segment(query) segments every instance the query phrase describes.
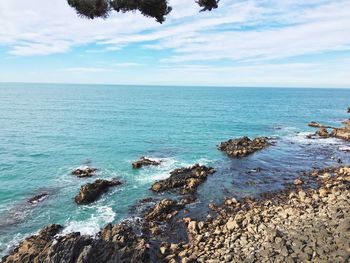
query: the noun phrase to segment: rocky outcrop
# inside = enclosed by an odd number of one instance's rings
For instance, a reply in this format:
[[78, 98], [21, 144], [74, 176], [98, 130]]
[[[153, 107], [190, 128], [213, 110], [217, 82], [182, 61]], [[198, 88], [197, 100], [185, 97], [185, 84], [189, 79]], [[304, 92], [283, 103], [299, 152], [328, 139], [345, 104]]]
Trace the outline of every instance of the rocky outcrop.
[[350, 127], [348, 126], [341, 128], [336, 128], [332, 130], [331, 135], [333, 137], [335, 137], [346, 141], [350, 141]]
[[48, 194], [46, 193], [42, 193], [40, 194], [39, 194], [33, 197], [28, 200], [29, 203], [34, 204], [38, 203], [42, 201], [48, 197]]
[[350, 113], [350, 107], [347, 108], [347, 113]]
[[86, 184], [86, 185], [81, 186], [79, 193], [77, 194], [75, 198], [75, 202], [78, 204], [87, 204], [93, 202], [99, 198], [101, 194], [107, 191], [110, 187], [120, 185], [121, 183], [120, 181], [114, 180], [109, 181], [107, 180], [98, 179], [95, 182]]
[[257, 200], [247, 199], [240, 201], [229, 199], [218, 209], [218, 216], [204, 221], [186, 220], [188, 234], [190, 238], [190, 243], [168, 244], [162, 244], [159, 251], [165, 261], [170, 262], [175, 259], [179, 262], [347, 262], [350, 257], [350, 167], [339, 167], [313, 172], [313, 177], [318, 183], [318, 188], [302, 189], [299, 183], [290, 190], [272, 194], [268, 199]]
[[163, 199], [155, 205], [149, 209], [145, 215], [144, 214], [144, 219], [147, 221], [153, 221], [158, 222], [168, 220], [178, 213], [178, 210], [184, 207], [184, 206], [178, 203], [177, 201], [169, 199]]
[[129, 227], [120, 224], [115, 226], [109, 225], [99, 232], [96, 238], [78, 233], [73, 233], [63, 236], [56, 236], [62, 227], [58, 225], [52, 225], [45, 228], [36, 235], [30, 237], [21, 242], [10, 254], [2, 259], [2, 263], [10, 263], [19, 262], [23, 263], [42, 262], [84, 262], [88, 263], [103, 262], [122, 262], [126, 263], [133, 262], [147, 262], [148, 257], [145, 239], [136, 236]]
[[151, 190], [155, 192], [163, 192], [168, 190], [179, 189], [181, 194], [194, 193], [199, 185], [203, 183], [206, 180], [207, 176], [215, 172], [214, 168], [198, 165], [200, 164], [196, 164], [191, 167], [176, 169], [170, 173], [170, 177], [166, 179], [157, 182], [152, 185]]
[[322, 138], [329, 138], [330, 136], [330, 134], [329, 134], [327, 129], [323, 127], [321, 127], [316, 133], [316, 135], [320, 136]]
[[94, 175], [97, 170], [98, 169], [87, 166], [82, 166], [73, 170], [72, 173], [74, 175], [81, 178], [86, 177], [90, 177]]
[[145, 157], [141, 157], [139, 160], [132, 163], [132, 167], [135, 169], [142, 168], [140, 167], [147, 166], [152, 166], [150, 165], [157, 166], [161, 164], [161, 162], [160, 161], [152, 160]]
[[237, 158], [246, 156], [263, 149], [270, 145], [269, 140], [265, 137], [259, 137], [252, 140], [246, 136], [241, 138], [235, 139], [231, 139], [225, 142], [220, 143], [218, 147], [219, 150], [223, 151], [229, 156], [232, 158]]

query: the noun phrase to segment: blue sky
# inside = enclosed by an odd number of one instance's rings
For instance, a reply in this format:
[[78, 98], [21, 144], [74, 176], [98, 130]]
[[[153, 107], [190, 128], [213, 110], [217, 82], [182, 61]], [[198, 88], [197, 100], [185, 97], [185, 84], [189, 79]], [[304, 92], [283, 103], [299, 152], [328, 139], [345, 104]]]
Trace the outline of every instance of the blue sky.
[[350, 1], [302, 0], [263, 0], [247, 1], [221, 0], [219, 9], [209, 13], [199, 13], [199, 7], [191, 0], [170, 0], [173, 10], [163, 25], [137, 14], [122, 14], [114, 13], [107, 19], [88, 20], [79, 18], [64, 0], [0, 0], [0, 82], [98, 83], [117, 84], [245, 86], [298, 87], [350, 87]]

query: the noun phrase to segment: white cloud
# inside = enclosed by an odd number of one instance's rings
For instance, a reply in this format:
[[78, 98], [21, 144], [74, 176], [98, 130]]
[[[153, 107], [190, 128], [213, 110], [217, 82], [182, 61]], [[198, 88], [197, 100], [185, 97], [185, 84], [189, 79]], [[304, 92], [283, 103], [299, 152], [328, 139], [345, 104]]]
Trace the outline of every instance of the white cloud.
[[[86, 47], [86, 52], [92, 55], [104, 52], [117, 52], [131, 45], [148, 50], [167, 50], [159, 58], [159, 62], [154, 72], [148, 73], [156, 79], [156, 74], [169, 74], [169, 79], [181, 79], [181, 74], [191, 73], [187, 82], [219, 82], [245, 83], [243, 77], [254, 83], [250, 75], [256, 76], [257, 82], [266, 83], [270, 82], [311, 83], [315, 78], [322, 79], [318, 74], [328, 75], [327, 84], [333, 78], [334, 82], [350, 83], [343, 60], [330, 62], [326, 60], [297, 63], [279, 63], [275, 61], [294, 57], [338, 51], [348, 52], [350, 48], [350, 0], [333, 1], [329, 0], [236, 0], [220, 0], [220, 8], [214, 11], [198, 13], [199, 7], [191, 0], [170, 0], [173, 10], [164, 24], [160, 25], [152, 19], [144, 17], [137, 13], [113, 14], [107, 19], [88, 20], [77, 17], [73, 9], [68, 6], [65, 0], [33, 0], [29, 1], [17, 0], [6, 1], [0, 0], [0, 45], [7, 47], [9, 54], [16, 57], [46, 55], [71, 52], [86, 45], [93, 44]], [[147, 62], [130, 52], [130, 61], [96, 67], [80, 66], [67, 68], [65, 72], [93, 72], [97, 74], [130, 68], [147, 67]], [[288, 72], [294, 74], [297, 78], [288, 77]], [[215, 63], [222, 63], [221, 66], [214, 66]]]

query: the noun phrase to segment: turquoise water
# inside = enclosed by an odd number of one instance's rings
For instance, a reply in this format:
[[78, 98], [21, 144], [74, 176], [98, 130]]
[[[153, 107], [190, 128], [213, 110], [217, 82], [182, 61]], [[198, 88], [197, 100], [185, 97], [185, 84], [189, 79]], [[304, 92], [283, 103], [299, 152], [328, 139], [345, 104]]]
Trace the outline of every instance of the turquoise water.
[[[89, 85], [0, 84], [0, 256], [19, 240], [50, 223], [59, 223], [65, 226], [65, 232], [78, 231], [85, 233], [95, 233], [108, 222], [116, 222], [138, 214], [142, 207], [137, 204], [137, 200], [154, 195], [148, 189], [155, 180], [165, 178], [172, 169], [195, 163], [211, 165], [217, 169], [217, 173], [210, 177], [206, 183], [199, 188], [198, 201], [190, 207], [199, 215], [204, 212], [208, 202], [220, 202], [224, 196], [238, 196], [255, 195], [263, 191], [274, 190], [291, 180], [301, 171], [314, 166], [323, 166], [336, 163], [337, 157], [350, 164], [349, 155], [340, 150], [346, 143], [334, 139], [320, 140], [306, 140], [305, 135], [314, 129], [307, 127], [307, 122], [314, 120], [333, 125], [340, 125], [340, 121], [348, 117], [345, 110], [350, 104], [350, 89], [285, 89], [253, 88], [186, 87], [107, 86]], [[253, 136], [261, 135], [274, 137], [276, 145], [244, 159], [230, 160], [215, 148], [220, 141], [244, 135]], [[93, 204], [85, 206], [78, 206], [72, 201], [80, 186], [97, 178], [119, 178], [125, 184], [114, 189]], [[143, 155], [164, 160], [160, 167], [147, 168], [138, 171], [131, 169], [131, 162]], [[99, 169], [98, 177], [86, 179], [76, 178], [70, 174], [73, 168], [84, 164], [88, 164]], [[29, 205], [26, 200], [41, 192], [50, 193], [49, 197], [37, 205]], [[256, 175], [248, 172], [255, 167], [263, 167], [263, 172]]]

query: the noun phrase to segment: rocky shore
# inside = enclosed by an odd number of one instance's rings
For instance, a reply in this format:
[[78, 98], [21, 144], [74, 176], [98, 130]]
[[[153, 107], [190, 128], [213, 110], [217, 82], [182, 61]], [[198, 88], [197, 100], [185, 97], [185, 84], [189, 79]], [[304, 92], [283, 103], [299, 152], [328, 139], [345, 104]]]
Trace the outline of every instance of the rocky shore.
[[318, 184], [317, 188], [303, 188], [299, 186], [292, 186], [287, 190], [276, 193], [260, 200], [245, 199], [239, 202], [235, 199], [228, 199], [221, 207], [217, 208], [217, 217], [199, 222], [187, 218], [187, 230], [191, 242], [182, 244], [169, 244], [165, 243], [161, 245], [160, 253], [164, 262], [300, 262], [349, 262], [350, 256], [350, 167], [342, 167], [316, 171], [310, 174]]

